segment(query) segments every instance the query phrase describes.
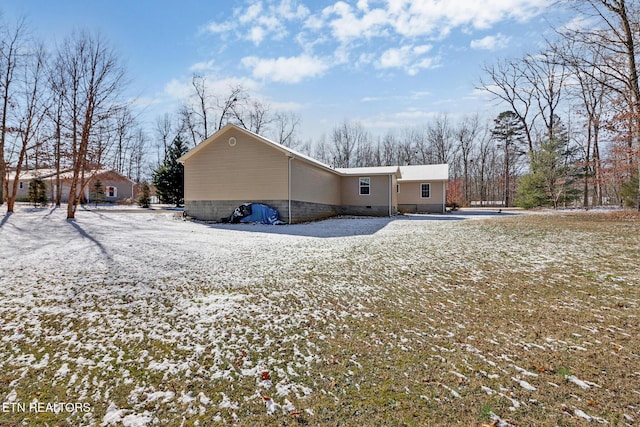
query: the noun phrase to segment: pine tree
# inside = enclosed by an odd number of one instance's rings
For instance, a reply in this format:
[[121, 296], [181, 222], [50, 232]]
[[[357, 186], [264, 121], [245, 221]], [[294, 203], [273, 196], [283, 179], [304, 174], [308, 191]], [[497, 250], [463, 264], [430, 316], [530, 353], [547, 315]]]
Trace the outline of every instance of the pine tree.
[[149, 184], [147, 182], [143, 182], [140, 187], [140, 192], [137, 199], [138, 205], [143, 208], [149, 208], [151, 203], [150, 190]]
[[633, 172], [631, 177], [621, 185], [620, 194], [622, 201], [623, 206], [631, 208], [637, 206], [639, 202], [640, 197], [640, 193], [639, 189], [640, 185], [639, 178], [640, 175], [637, 170]]
[[99, 203], [104, 201], [105, 191], [103, 187], [102, 182], [98, 179], [96, 179], [93, 185], [91, 196], [92, 197], [95, 204], [96, 208], [98, 204]]
[[524, 154], [522, 147], [525, 142], [525, 131], [524, 127], [513, 111], [506, 111], [499, 114], [494, 121], [495, 125], [492, 134], [493, 138], [503, 150], [504, 156], [504, 206], [509, 207], [511, 202], [510, 197], [512, 169], [517, 158]]
[[551, 138], [547, 137], [539, 143], [539, 147], [532, 155], [531, 165], [532, 171], [519, 180], [519, 186], [518, 205], [527, 208], [550, 205], [557, 209], [560, 204], [572, 202], [578, 199], [580, 191], [575, 184], [577, 179], [580, 175], [580, 169], [577, 165], [577, 155], [579, 150], [577, 146], [572, 146], [566, 130], [560, 119], [556, 118]]
[[28, 194], [29, 202], [33, 203], [34, 207], [41, 206], [46, 206], [47, 202], [46, 188], [46, 184], [41, 178], [36, 178], [31, 180], [29, 184]]
[[157, 194], [161, 202], [173, 204], [180, 206], [184, 200], [184, 166], [178, 162], [179, 158], [188, 151], [186, 146], [178, 135], [173, 141], [166, 154], [163, 164], [154, 171], [152, 177], [153, 184], [156, 188]]

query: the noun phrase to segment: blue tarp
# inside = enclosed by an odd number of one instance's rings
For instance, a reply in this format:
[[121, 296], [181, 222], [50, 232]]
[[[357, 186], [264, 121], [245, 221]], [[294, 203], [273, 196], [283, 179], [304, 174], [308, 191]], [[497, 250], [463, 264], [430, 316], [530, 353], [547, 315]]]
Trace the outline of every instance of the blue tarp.
[[254, 203], [249, 206], [251, 206], [251, 214], [240, 219], [240, 222], [245, 223], [251, 223], [274, 224], [282, 224], [279, 218], [279, 214], [277, 210], [266, 205]]

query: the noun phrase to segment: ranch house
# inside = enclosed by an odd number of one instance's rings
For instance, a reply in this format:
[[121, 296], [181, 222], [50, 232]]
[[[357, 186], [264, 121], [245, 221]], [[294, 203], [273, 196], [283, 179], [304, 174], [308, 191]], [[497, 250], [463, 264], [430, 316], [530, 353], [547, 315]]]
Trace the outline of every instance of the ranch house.
[[179, 161], [184, 165], [184, 201], [186, 214], [196, 219], [216, 221], [229, 216], [237, 206], [247, 202], [264, 204], [277, 208], [283, 221], [293, 223], [319, 219], [337, 215], [359, 215], [390, 216], [400, 212], [445, 212], [448, 165], [424, 165], [351, 168], [335, 168], [233, 124], [228, 124], [181, 157]]

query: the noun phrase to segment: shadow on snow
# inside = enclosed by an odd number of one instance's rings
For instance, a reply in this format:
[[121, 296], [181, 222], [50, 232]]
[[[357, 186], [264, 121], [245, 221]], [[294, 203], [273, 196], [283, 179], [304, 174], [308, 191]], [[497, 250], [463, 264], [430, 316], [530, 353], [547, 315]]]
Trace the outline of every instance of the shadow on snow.
[[391, 223], [399, 221], [431, 221], [435, 222], [446, 221], [461, 221], [478, 217], [497, 217], [518, 215], [520, 213], [491, 211], [465, 211], [452, 214], [413, 214], [399, 215], [392, 217], [335, 217], [313, 222], [294, 224], [272, 225], [249, 223], [230, 224], [226, 223], [202, 223], [213, 229], [243, 232], [260, 233], [320, 238], [329, 238], [368, 235], [373, 235]]

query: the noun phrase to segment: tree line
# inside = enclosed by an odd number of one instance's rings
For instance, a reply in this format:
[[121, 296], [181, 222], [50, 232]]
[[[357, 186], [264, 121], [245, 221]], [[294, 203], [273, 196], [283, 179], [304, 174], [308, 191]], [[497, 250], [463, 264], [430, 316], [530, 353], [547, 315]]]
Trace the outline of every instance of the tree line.
[[[205, 76], [194, 75], [191, 81], [192, 94], [175, 113], [158, 117], [152, 127], [142, 122], [125, 93], [129, 80], [117, 54], [101, 34], [82, 30], [73, 32], [52, 48], [34, 36], [25, 19], [9, 23], [0, 16], [0, 204], [6, 204], [7, 212], [13, 212], [17, 198], [20, 175], [29, 170], [51, 169], [55, 171], [53, 203], [60, 207], [62, 198], [62, 177], [72, 176], [65, 183], [69, 188], [66, 217], [73, 218], [92, 175], [102, 168], [113, 169], [138, 183], [171, 169], [171, 156], [175, 157], [175, 144], [179, 141], [182, 152], [194, 146], [231, 121], [257, 133], [267, 133], [279, 143], [290, 144], [300, 120], [299, 116], [288, 112], [271, 111], [270, 107], [252, 96], [241, 85], [229, 86], [223, 94], [214, 91]], [[179, 203], [181, 199], [172, 188], [158, 191], [164, 201]], [[158, 179], [159, 188], [167, 180]]]
[[[411, 123], [375, 137], [357, 120], [345, 120], [314, 141], [299, 139], [300, 117], [294, 113], [275, 110], [238, 84], [220, 90], [205, 75], [192, 75], [189, 97], [176, 111], [157, 118], [151, 128], [141, 124], [124, 92], [128, 80], [118, 57], [101, 35], [82, 31], [72, 33], [51, 50], [32, 36], [24, 20], [11, 24], [0, 20], [0, 202], [6, 202], [9, 213], [14, 210], [17, 178], [9, 189], [8, 173], [47, 167], [72, 175], [67, 216], [72, 219], [92, 171], [102, 168], [114, 169], [137, 182], [152, 176], [164, 202], [181, 203], [181, 193], [171, 188], [177, 180], [169, 174], [181, 173], [174, 159], [230, 122], [337, 167], [448, 163], [450, 167], [449, 203], [460, 205], [497, 203], [503, 206], [578, 205], [626, 204], [640, 207], [639, 187], [640, 141], [640, 92], [636, 59], [640, 4], [621, 0], [566, 0], [556, 4], [575, 8], [588, 24], [557, 28], [554, 37], [543, 50], [516, 58], [504, 58], [483, 66], [477, 87], [497, 100], [503, 111], [491, 119], [472, 114], [462, 117], [439, 113], [425, 123]], [[62, 187], [58, 179], [54, 203], [60, 204]]]
[[578, 204], [587, 207], [612, 202], [640, 208], [640, 90], [638, 79], [637, 55], [640, 19], [640, 6], [638, 1], [612, 0], [565, 1], [557, 3], [571, 8], [580, 19], [555, 30], [555, 35], [541, 51], [524, 55], [519, 58], [503, 59], [484, 66], [479, 88], [490, 94], [508, 109], [515, 126], [519, 128], [510, 153], [522, 155], [526, 170], [517, 183], [518, 202], [524, 206]]
[[[168, 135], [171, 128], [185, 141], [195, 145], [227, 122], [232, 122], [309, 155], [334, 167], [347, 167], [446, 163], [450, 166], [449, 202], [454, 205], [487, 204], [533, 206], [597, 206], [605, 204], [623, 204], [640, 208], [639, 188], [640, 142], [640, 94], [636, 56], [640, 9], [639, 3], [620, 0], [564, 0], [553, 7], [570, 7], [587, 25], [570, 25], [555, 29], [555, 37], [539, 52], [525, 54], [518, 58], [504, 58], [482, 66], [477, 88], [492, 96], [504, 110], [493, 118], [481, 118], [477, 113], [453, 119], [447, 114], [437, 114], [429, 121], [392, 130], [383, 136], [374, 136], [358, 120], [345, 120], [316, 140], [301, 141], [296, 134], [301, 119], [293, 113], [271, 112], [269, 106], [253, 99], [238, 85], [222, 96], [215, 94], [204, 76], [194, 76], [192, 80], [192, 100], [181, 108], [171, 119], [167, 116], [157, 122], [161, 135]], [[167, 139], [163, 139], [162, 153], [168, 153]]]
[[[26, 170], [50, 168], [56, 171], [54, 202], [59, 206], [62, 199], [62, 173], [68, 173], [70, 190], [68, 195], [67, 218], [74, 218], [77, 207], [92, 173], [104, 166], [114, 167], [128, 176], [140, 176], [145, 147], [145, 139], [140, 127], [137, 127], [130, 106], [123, 96], [126, 81], [125, 72], [116, 54], [101, 35], [82, 31], [71, 33], [53, 49], [47, 49], [42, 41], [35, 38], [25, 20], [12, 23], [0, 21], [0, 155], [0, 202], [6, 202], [7, 212], [13, 212], [17, 196], [20, 174]], [[10, 172], [14, 179], [10, 182], [8, 178]]]

